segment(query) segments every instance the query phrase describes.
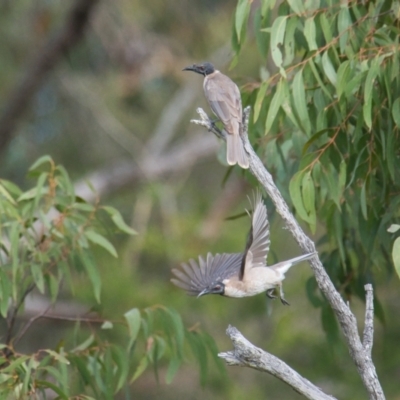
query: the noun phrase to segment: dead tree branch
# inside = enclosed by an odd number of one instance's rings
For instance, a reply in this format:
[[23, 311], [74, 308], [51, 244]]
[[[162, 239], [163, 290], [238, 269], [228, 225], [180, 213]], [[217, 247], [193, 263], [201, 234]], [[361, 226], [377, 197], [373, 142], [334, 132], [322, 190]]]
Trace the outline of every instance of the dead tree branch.
[[303, 377], [281, 360], [273, 355], [255, 346], [246, 339], [235, 327], [229, 326], [226, 332], [232, 341], [234, 347], [234, 351], [219, 353], [218, 356], [224, 359], [229, 366], [239, 366], [252, 368], [260, 371], [269, 373], [289, 385], [297, 392], [312, 400], [334, 400], [335, 398], [326, 394], [319, 388]]
[[18, 120], [27, 108], [33, 96], [42, 84], [47, 75], [55, 66], [62, 56], [66, 54], [81, 38], [88, 23], [91, 12], [99, 0], [76, 0], [67, 17], [64, 25], [57, 35], [48, 41], [41, 51], [39, 51], [30, 65], [20, 83], [9, 97], [8, 103], [5, 107], [0, 117], [0, 151], [4, 150], [11, 139], [13, 132]]
[[[371, 311], [366, 312], [367, 319], [364, 337], [364, 345], [362, 342], [358, 331], [356, 318], [335, 288], [317, 255], [309, 260], [319, 288], [330, 304], [338, 320], [347, 344], [351, 356], [370, 398], [376, 400], [384, 400], [385, 398], [381, 385], [378, 379], [375, 367], [371, 357], [370, 348], [372, 344], [372, 323]], [[293, 215], [274, 182], [271, 175], [266, 169], [251, 145], [248, 138], [248, 123], [250, 111], [250, 106], [244, 110], [244, 126], [242, 134], [242, 139], [249, 158], [250, 166], [249, 170], [257, 179], [273, 202], [277, 211], [285, 222], [288, 229], [304, 253], [315, 252], [315, 244], [304, 232]], [[214, 128], [216, 127], [202, 109], [196, 109], [202, 120], [192, 122], [205, 127], [220, 137], [222, 133]], [[367, 288], [367, 298], [372, 295], [372, 287]], [[371, 310], [371, 305], [367, 309]]]

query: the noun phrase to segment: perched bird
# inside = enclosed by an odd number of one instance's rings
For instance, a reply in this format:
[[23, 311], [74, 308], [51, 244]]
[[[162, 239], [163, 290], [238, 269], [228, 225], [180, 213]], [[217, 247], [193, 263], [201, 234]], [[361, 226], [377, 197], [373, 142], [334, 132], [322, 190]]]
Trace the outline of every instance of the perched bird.
[[285, 300], [282, 287], [282, 283], [289, 268], [302, 261], [312, 258], [317, 253], [310, 253], [270, 266], [266, 266], [266, 258], [270, 247], [269, 230], [269, 224], [267, 216], [267, 210], [260, 193], [256, 192], [251, 203], [253, 207], [252, 217], [252, 224], [249, 234], [246, 247], [243, 253], [213, 255], [208, 253], [205, 260], [200, 255], [198, 263], [192, 259], [187, 263], [182, 263], [182, 269], [173, 269], [172, 271], [176, 278], [171, 280], [175, 285], [186, 290], [189, 295], [195, 295], [199, 297], [208, 294], [218, 294], [229, 297], [248, 297], [264, 292], [271, 298], [276, 298], [273, 294], [276, 288], [279, 288], [279, 297], [284, 305], [290, 304]]
[[206, 62], [202, 64], [195, 64], [182, 69], [185, 71], [192, 71], [204, 75], [204, 80], [203, 85], [205, 96], [213, 112], [223, 124], [227, 134], [227, 161], [229, 165], [235, 165], [237, 162], [242, 168], [247, 169], [249, 165], [248, 157], [244, 149], [240, 134], [242, 127], [242, 108], [240, 92], [237, 86], [231, 79], [214, 68], [211, 63]]

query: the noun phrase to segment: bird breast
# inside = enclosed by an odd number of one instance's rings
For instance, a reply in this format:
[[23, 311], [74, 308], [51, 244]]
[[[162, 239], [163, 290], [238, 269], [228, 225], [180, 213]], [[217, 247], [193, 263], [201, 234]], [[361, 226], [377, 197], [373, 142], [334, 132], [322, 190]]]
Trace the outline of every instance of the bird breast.
[[228, 297], [247, 297], [262, 293], [269, 289], [275, 288], [284, 279], [284, 275], [268, 267], [257, 267], [246, 270], [243, 280], [239, 280], [237, 277], [224, 280], [225, 288], [224, 295]]

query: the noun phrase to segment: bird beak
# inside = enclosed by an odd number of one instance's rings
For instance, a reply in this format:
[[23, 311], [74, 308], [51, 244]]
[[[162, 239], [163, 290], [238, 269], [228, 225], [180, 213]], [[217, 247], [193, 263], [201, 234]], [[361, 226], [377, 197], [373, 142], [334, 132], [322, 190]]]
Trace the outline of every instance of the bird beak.
[[205, 289], [198, 294], [197, 298], [201, 297], [202, 296], [210, 293], [210, 290], [207, 288]]
[[195, 67], [196, 66], [193, 65], [185, 67], [182, 71], [196, 71], [195, 68]]

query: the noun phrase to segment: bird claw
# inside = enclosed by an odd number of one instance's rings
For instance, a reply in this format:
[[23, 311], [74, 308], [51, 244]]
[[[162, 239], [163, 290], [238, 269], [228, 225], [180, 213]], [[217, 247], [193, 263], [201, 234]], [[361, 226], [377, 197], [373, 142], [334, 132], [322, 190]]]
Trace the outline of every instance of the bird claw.
[[283, 305], [291, 306], [289, 305], [291, 304], [287, 301], [286, 301], [284, 297], [280, 297], [280, 299]]

